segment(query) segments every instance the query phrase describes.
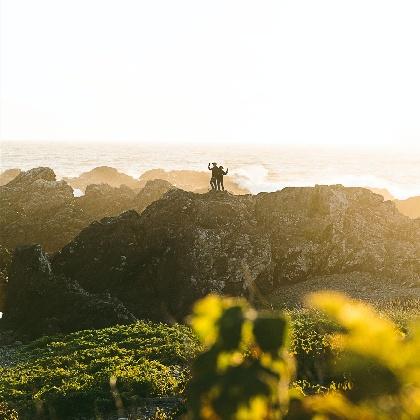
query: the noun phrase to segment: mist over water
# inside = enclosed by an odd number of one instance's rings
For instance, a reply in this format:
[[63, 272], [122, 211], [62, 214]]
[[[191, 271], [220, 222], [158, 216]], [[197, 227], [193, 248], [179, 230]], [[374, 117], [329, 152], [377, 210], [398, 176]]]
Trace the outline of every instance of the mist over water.
[[207, 147], [195, 145], [109, 144], [92, 143], [88, 144], [50, 143], [35, 143], [1, 142], [1, 170], [16, 168], [27, 170], [34, 167], [43, 166], [51, 167], [59, 178], [79, 175], [98, 166], [110, 166], [136, 178], [149, 169], [161, 168], [166, 170], [185, 169], [206, 171], [208, 162], [215, 161], [229, 169], [229, 175], [233, 177], [242, 185], [254, 193], [277, 190], [287, 186], [312, 186], [316, 184], [342, 184], [346, 186], [366, 186], [374, 188], [385, 188], [395, 197], [401, 199], [420, 194], [420, 155], [407, 151], [360, 151], [328, 148], [272, 146], [212, 145], [210, 141]]

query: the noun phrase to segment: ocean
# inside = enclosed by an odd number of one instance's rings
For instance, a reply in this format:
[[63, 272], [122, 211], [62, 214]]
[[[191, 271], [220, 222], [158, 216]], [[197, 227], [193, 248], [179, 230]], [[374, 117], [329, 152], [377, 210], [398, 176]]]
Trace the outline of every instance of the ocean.
[[229, 169], [229, 175], [253, 193], [278, 190], [286, 186], [312, 186], [316, 184], [342, 184], [346, 186], [361, 186], [375, 188], [386, 188], [395, 198], [403, 199], [420, 194], [420, 154], [409, 150], [396, 151], [376, 150], [351, 150], [337, 147], [253, 146], [212, 144], [210, 141], [206, 146], [198, 145], [174, 145], [89, 143], [1, 142], [1, 171], [12, 168], [28, 169], [40, 166], [48, 166], [54, 170], [58, 178], [78, 175], [99, 166], [110, 166], [136, 178], [149, 169], [160, 168], [168, 170], [180, 169], [207, 170], [207, 163], [215, 161]]

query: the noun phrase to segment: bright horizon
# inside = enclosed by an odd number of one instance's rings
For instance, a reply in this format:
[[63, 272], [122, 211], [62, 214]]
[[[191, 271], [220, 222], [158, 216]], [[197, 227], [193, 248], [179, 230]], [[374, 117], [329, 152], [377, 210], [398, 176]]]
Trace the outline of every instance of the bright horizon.
[[103, 1], [3, 0], [1, 4], [0, 117], [0, 139], [9, 141], [148, 142], [179, 144], [189, 142], [211, 147], [211, 143], [282, 144], [412, 149], [420, 145], [420, 3], [416, 1], [294, 1], [229, 1], [205, 3], [194, 1]]

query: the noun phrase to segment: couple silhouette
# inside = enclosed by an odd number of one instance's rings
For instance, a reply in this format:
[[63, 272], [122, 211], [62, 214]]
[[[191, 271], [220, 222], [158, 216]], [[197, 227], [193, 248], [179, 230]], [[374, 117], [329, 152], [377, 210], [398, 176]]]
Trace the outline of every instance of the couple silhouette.
[[224, 191], [223, 177], [228, 174], [228, 167], [225, 172], [223, 166], [217, 166], [217, 162], [213, 162], [211, 167], [209, 162], [208, 167], [208, 168], [212, 173], [211, 180], [210, 178], [210, 183], [212, 190], [219, 191]]

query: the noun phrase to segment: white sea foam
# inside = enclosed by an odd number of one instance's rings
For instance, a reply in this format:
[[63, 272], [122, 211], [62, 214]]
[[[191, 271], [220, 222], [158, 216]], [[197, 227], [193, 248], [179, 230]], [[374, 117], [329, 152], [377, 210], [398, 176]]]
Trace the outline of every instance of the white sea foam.
[[80, 197], [84, 195], [85, 195], [83, 191], [82, 190], [77, 188], [73, 188], [73, 196], [76, 197]]
[[269, 170], [263, 165], [255, 164], [251, 164], [234, 169], [231, 173], [234, 177], [237, 182], [243, 187], [255, 194], [263, 191], [268, 192], [276, 191], [281, 188], [281, 183], [276, 181], [270, 180], [269, 174]]

